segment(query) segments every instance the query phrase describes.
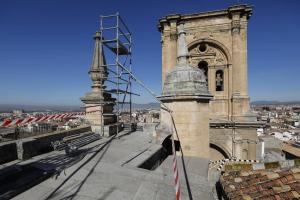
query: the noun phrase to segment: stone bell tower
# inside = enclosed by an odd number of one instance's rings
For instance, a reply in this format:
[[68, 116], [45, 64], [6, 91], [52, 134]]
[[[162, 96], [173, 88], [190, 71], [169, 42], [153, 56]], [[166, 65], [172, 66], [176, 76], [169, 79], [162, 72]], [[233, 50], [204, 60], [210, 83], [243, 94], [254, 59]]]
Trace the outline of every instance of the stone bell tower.
[[95, 41], [95, 45], [93, 58], [91, 66], [89, 72], [90, 77], [93, 82], [92, 91], [88, 93], [83, 97], [80, 98], [85, 105], [86, 115], [87, 120], [90, 124], [93, 132], [101, 134], [108, 136], [117, 132], [116, 125], [116, 117], [113, 113], [113, 107], [115, 104], [115, 98], [112, 98], [111, 94], [105, 91], [106, 86], [104, 84], [107, 79], [108, 75], [105, 57], [103, 50], [102, 41], [102, 37], [100, 32], [96, 32], [94, 37]]
[[[185, 39], [186, 34], [182, 23], [178, 27], [178, 40], [177, 63], [166, 75], [162, 94], [159, 98], [172, 112], [180, 140], [180, 145], [186, 156], [206, 158], [209, 158], [209, 113], [210, 115], [209, 106], [209, 101], [213, 98], [208, 91], [205, 74], [200, 69], [193, 67], [188, 64], [188, 51]], [[163, 109], [161, 111], [161, 123], [163, 127], [171, 126], [171, 122], [170, 114]]]
[[[244, 159], [256, 159], [259, 141], [256, 133], [256, 129], [263, 126], [262, 123], [258, 122], [256, 116], [250, 111], [248, 89], [247, 40], [248, 21], [252, 14], [252, 7], [247, 5], [234, 5], [225, 9], [212, 11], [189, 14], [179, 14], [167, 15], [159, 20], [159, 31], [161, 32], [162, 54], [162, 79], [165, 88], [169, 81], [169, 75], [175, 67], [177, 62], [179, 44], [178, 29], [181, 23], [185, 24], [186, 39], [189, 56], [188, 62], [190, 66], [202, 70], [206, 77], [209, 92], [214, 96], [210, 101], [210, 134], [209, 132], [212, 160], [233, 157]], [[183, 83], [177, 87], [185, 87]], [[191, 109], [187, 105], [186, 109]], [[179, 81], [182, 78], [178, 76]], [[201, 129], [201, 125], [197, 128]]]
[[247, 73], [247, 29], [248, 21], [252, 13], [252, 7], [245, 5], [238, 5], [227, 8], [229, 9], [182, 15], [181, 14], [169, 15], [159, 20], [159, 30], [162, 35], [162, 80], [164, 81], [167, 73], [175, 66], [177, 57], [176, 53], [177, 43], [177, 27], [180, 22], [185, 22], [185, 29], [187, 33], [186, 37], [188, 49], [190, 55], [189, 60], [190, 66], [202, 69], [207, 77], [209, 91], [214, 97], [210, 103], [212, 111], [211, 119], [216, 120], [255, 121], [255, 116], [249, 112], [249, 103]]

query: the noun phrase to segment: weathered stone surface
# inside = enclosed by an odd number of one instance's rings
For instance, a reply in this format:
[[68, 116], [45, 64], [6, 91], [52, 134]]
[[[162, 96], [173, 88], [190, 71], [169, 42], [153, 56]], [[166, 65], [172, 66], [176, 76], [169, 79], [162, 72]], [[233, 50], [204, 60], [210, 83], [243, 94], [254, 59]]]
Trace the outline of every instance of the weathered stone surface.
[[172, 71], [168, 73], [165, 81], [162, 95], [164, 96], [181, 95], [196, 95], [211, 96], [208, 92], [206, 83], [205, 76], [202, 71], [196, 68], [192, 67], [188, 65], [183, 67], [179, 65], [175, 67]]
[[49, 152], [53, 150], [53, 147], [51, 146], [51, 142], [56, 142], [54, 141], [62, 140], [64, 137], [74, 135], [80, 133], [91, 131], [91, 127], [87, 126], [83, 127], [80, 127], [69, 130], [55, 132], [29, 138], [21, 139], [16, 141], [17, 145], [18, 157], [20, 159], [27, 159], [32, 157], [38, 155]]
[[17, 153], [17, 147], [15, 141], [12, 141], [8, 142], [2, 142], [0, 145], [0, 164], [1, 164], [12, 161], [18, 158]]

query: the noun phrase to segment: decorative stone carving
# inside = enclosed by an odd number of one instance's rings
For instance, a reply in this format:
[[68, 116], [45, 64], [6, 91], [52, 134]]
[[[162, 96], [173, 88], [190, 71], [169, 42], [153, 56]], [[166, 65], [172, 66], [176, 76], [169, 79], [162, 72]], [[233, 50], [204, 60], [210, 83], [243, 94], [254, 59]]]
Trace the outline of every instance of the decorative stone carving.
[[218, 51], [216, 51], [216, 55], [214, 61], [214, 65], [223, 65], [227, 64], [227, 61], [225, 56], [222, 52]]
[[170, 39], [173, 40], [177, 40], [177, 33], [176, 32], [174, 33], [170, 33]]
[[213, 31], [205, 31], [201, 32], [197, 31], [192, 31], [190, 32], [189, 32], [188, 36], [191, 36], [193, 40], [197, 40], [203, 38], [213, 38], [214, 36]]
[[239, 34], [240, 32], [240, 28], [241, 24], [240, 26], [240, 20], [232, 20], [232, 33], [235, 34]]
[[215, 65], [226, 65], [228, 62], [226, 57], [224, 53], [219, 49], [212, 45], [208, 43], [204, 43], [208, 46], [207, 47], [206, 51], [202, 52], [199, 49], [199, 44], [204, 42], [200, 42], [198, 45], [194, 45], [194, 47], [189, 51], [190, 53], [190, 58], [189, 60], [191, 65], [195, 67], [197, 67], [199, 62], [203, 60], [205, 60], [210, 66]]

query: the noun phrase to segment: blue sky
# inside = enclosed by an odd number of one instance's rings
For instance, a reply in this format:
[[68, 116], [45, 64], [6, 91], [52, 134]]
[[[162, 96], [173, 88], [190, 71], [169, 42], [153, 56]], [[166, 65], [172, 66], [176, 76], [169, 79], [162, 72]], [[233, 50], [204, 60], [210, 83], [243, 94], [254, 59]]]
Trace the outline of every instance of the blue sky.
[[[45, 1], [19, 0], [0, 0], [0, 103], [19, 104], [60, 105], [80, 105], [80, 97], [90, 90], [91, 82], [87, 74], [91, 61], [94, 42], [92, 36], [99, 27], [99, 16], [119, 12], [125, 20], [134, 35], [133, 64], [135, 74], [159, 95], [161, 88], [161, 55], [160, 36], [156, 26], [160, 17], [173, 13], [189, 13], [227, 8], [237, 2], [250, 4], [254, 5], [254, 12], [249, 22], [248, 37], [249, 94], [252, 100], [276, 100], [285, 101], [300, 100], [300, 56], [299, 52], [300, 38], [300, 1], [267, 0], [261, 1], [232, 0], [228, 1], [198, 0], [155, 0], [151, 1], [97, 0], [49, 0]], [[140, 88], [135, 88], [143, 95], [135, 102], [154, 102], [153, 98]]]

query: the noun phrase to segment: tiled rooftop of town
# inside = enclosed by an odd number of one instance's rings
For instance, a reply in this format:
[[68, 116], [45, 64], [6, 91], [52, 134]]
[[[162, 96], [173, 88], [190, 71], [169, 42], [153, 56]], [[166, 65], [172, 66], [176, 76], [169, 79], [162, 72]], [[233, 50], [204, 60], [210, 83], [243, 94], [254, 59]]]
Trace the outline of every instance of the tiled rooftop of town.
[[220, 180], [221, 186], [223, 190], [223, 194], [225, 198], [233, 200], [244, 199], [249, 200], [253, 199], [266, 200], [300, 199], [300, 169], [298, 160], [292, 161], [279, 162], [256, 164], [232, 164], [225, 167], [225, 173], [221, 176]]

